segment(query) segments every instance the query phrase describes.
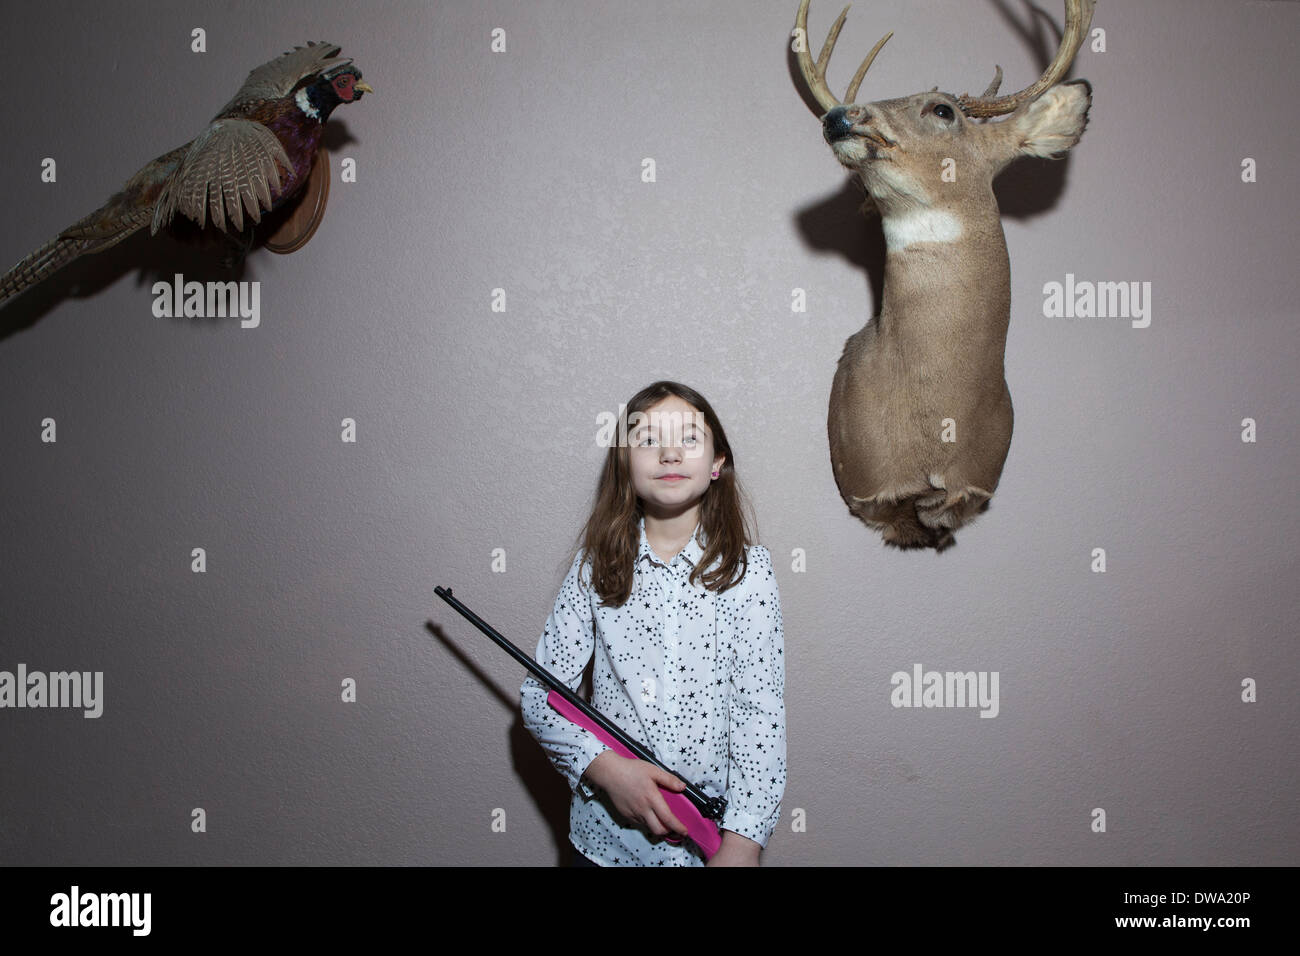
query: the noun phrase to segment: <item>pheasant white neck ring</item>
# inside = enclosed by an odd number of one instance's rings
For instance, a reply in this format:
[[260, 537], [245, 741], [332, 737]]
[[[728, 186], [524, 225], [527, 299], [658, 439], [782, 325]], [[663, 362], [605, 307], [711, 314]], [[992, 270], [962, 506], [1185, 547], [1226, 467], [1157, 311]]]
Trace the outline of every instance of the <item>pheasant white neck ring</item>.
[[311, 103], [307, 94], [307, 87], [298, 90], [295, 97], [295, 101], [302, 112], [313, 119], [320, 120], [320, 113]]

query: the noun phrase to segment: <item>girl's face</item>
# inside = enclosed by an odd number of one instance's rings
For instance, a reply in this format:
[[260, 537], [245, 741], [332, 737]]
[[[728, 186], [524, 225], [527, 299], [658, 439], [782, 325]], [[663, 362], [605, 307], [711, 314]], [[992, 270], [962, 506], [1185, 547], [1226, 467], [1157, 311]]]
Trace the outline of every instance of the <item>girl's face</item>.
[[706, 425], [704, 415], [680, 397], [671, 394], [646, 411], [632, 414], [629, 421], [629, 459], [633, 485], [646, 513], [657, 518], [674, 518], [697, 504], [712, 482], [712, 472], [720, 469], [726, 455], [715, 454], [713, 436]]

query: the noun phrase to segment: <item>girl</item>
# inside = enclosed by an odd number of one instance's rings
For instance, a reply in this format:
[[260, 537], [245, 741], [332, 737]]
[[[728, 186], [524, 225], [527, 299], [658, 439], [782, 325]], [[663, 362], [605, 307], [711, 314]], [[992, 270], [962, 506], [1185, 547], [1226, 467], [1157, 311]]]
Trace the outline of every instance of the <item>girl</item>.
[[[753, 541], [742, 508], [745, 503], [726, 436], [709, 403], [692, 388], [662, 380], [643, 389], [628, 402], [617, 441], [609, 447], [594, 506], [538, 646], [536, 660], [575, 690], [594, 654], [592, 705], [686, 779], [726, 801], [721, 848], [708, 865], [755, 865], [776, 824], [786, 779], [783, 634], [777, 585], [768, 551]], [[530, 676], [521, 689], [523, 720], [571, 787], [570, 837], [577, 864], [702, 866], [704, 856], [690, 840], [670, 844], [663, 836], [686, 829], [667, 807], [659, 788], [682, 791], [682, 781], [645, 761], [624, 758], [547, 706], [547, 690]]]

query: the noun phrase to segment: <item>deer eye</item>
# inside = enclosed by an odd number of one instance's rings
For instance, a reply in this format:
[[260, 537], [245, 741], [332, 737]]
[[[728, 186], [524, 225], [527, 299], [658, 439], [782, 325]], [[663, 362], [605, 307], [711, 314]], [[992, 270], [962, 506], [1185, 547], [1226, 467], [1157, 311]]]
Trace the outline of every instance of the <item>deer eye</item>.
[[933, 114], [947, 121], [951, 121], [954, 117], [953, 110], [947, 104], [940, 104], [934, 105]]

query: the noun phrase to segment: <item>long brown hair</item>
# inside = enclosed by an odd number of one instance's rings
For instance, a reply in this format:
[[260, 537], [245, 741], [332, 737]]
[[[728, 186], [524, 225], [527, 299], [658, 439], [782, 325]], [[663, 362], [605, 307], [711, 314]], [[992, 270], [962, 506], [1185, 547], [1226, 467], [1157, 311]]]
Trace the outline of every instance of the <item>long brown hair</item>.
[[[628, 435], [633, 414], [643, 412], [674, 394], [703, 414], [707, 428], [713, 435], [714, 453], [726, 455], [718, 478], [712, 482], [700, 501], [699, 529], [703, 556], [689, 577], [691, 585], [702, 579], [706, 588], [722, 592], [740, 583], [747, 568], [746, 547], [757, 542], [752, 507], [736, 473], [735, 458], [720, 422], [707, 400], [695, 390], [676, 382], [660, 380], [642, 389], [626, 403], [618, 435]], [[620, 439], [610, 444], [596, 490], [592, 511], [566, 564], [571, 566], [579, 548], [584, 549], [584, 566], [590, 562], [592, 587], [606, 606], [621, 607], [630, 597], [639, 542], [639, 524], [644, 512], [631, 480], [628, 444]]]

